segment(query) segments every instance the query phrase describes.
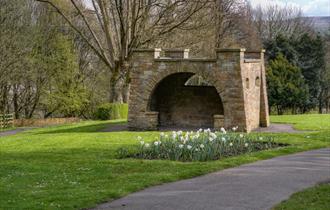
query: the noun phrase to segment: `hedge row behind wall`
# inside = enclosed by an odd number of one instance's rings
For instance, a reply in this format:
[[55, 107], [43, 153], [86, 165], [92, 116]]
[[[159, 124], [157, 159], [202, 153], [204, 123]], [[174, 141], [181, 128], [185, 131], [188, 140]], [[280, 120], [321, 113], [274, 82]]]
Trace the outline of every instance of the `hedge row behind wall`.
[[128, 104], [112, 103], [105, 103], [107, 104], [103, 104], [98, 107], [96, 112], [95, 115], [96, 119], [105, 120], [123, 119], [127, 119], [128, 111]]

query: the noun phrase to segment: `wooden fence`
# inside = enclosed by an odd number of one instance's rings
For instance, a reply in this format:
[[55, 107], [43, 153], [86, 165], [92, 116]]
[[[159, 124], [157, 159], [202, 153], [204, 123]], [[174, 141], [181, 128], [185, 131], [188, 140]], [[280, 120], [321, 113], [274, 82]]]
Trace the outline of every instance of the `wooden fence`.
[[0, 114], [0, 129], [13, 127], [14, 125], [14, 115], [12, 114]]

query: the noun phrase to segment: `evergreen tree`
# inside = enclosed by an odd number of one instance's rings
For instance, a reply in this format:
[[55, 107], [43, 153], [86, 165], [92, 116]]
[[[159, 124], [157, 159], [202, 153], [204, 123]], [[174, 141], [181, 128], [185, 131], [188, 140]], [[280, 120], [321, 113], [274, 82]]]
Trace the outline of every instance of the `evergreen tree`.
[[312, 108], [318, 106], [321, 90], [322, 72], [324, 71], [325, 65], [325, 44], [320, 35], [315, 36], [317, 37], [312, 37], [311, 35], [305, 34], [295, 42], [295, 48], [298, 54], [298, 65], [301, 69], [304, 77], [308, 85], [310, 94], [310, 99], [308, 105], [307, 103], [308, 108]]
[[300, 69], [296, 66], [292, 64], [280, 53], [275, 59], [270, 61], [269, 66], [267, 69], [267, 79], [268, 91], [269, 103], [270, 107], [275, 106], [277, 109], [278, 114], [283, 114], [285, 109], [292, 108], [292, 112], [296, 113], [298, 108], [303, 109], [305, 102], [308, 98], [308, 88], [306, 84]]
[[303, 110], [304, 112], [315, 107], [319, 106], [320, 111], [323, 103], [324, 93], [325, 91], [323, 90], [326, 85], [324, 85], [322, 74], [326, 75], [325, 74], [325, 65], [325, 42], [320, 35], [314, 36], [310, 34], [305, 33], [295, 39], [283, 35], [279, 35], [273, 40], [271, 40], [265, 43], [266, 51], [266, 56], [269, 61], [274, 60], [281, 53], [287, 61], [300, 68], [303, 76], [308, 86], [309, 94], [308, 98], [305, 102]]
[[281, 34], [279, 34], [279, 35], [275, 37], [275, 39], [270, 40], [263, 44], [266, 50], [266, 56], [268, 60], [273, 60], [281, 53], [289, 62], [294, 64], [295, 65], [299, 64], [298, 63], [298, 57], [299, 59], [298, 53], [295, 48], [293, 44], [293, 39], [285, 36]]
[[49, 87], [46, 91], [46, 96], [43, 102], [46, 111], [45, 118], [55, 113], [59, 113], [66, 117], [78, 116], [85, 107], [89, 102], [89, 94], [83, 84], [79, 79], [78, 59], [76, 54], [73, 48], [73, 44], [68, 37], [59, 33], [51, 39], [48, 44], [52, 51], [47, 55], [48, 61], [48, 74], [52, 75], [49, 81]]

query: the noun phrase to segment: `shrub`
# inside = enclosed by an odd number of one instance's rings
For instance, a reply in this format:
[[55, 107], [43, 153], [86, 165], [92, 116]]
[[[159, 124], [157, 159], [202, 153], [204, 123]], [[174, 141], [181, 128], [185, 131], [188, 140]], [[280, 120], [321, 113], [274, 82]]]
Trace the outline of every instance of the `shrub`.
[[232, 132], [233, 133], [227, 133], [223, 128], [221, 132], [212, 132], [208, 129], [204, 130], [201, 129], [196, 132], [188, 132], [184, 133], [181, 131], [176, 132], [174, 131], [170, 134], [161, 133], [159, 137], [154, 141], [150, 143], [144, 142], [142, 138], [138, 137], [140, 143], [134, 147], [128, 148], [121, 148], [117, 151], [117, 155], [121, 158], [132, 157], [146, 159], [165, 159], [181, 161], [201, 161], [216, 160], [224, 157], [233, 156], [245, 153], [277, 147], [280, 146], [270, 137], [265, 137], [241, 134]]
[[127, 104], [113, 103], [105, 103], [107, 104], [103, 104], [98, 107], [95, 113], [95, 118], [98, 119], [103, 120], [107, 120], [112, 119], [110, 120], [117, 119], [125, 119], [127, 118], [128, 110], [128, 106]]

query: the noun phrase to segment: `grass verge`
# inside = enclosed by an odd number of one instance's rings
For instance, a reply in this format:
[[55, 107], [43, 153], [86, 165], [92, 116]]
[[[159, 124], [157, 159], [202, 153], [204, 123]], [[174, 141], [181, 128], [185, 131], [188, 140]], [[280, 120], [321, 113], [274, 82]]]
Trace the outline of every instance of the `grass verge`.
[[300, 130], [315, 131], [330, 130], [330, 114], [303, 114], [299, 115], [278, 115], [270, 116], [272, 124], [273, 123], [285, 123], [292, 124], [294, 128]]
[[[97, 204], [117, 198], [142, 189], [146, 187], [176, 180], [189, 178], [222, 169], [238, 166], [243, 164], [287, 154], [330, 146], [329, 142], [330, 130], [326, 130], [310, 133], [286, 134], [263, 134], [276, 137], [276, 141], [291, 144], [287, 147], [256, 152], [209, 162], [182, 162], [163, 160], [115, 159], [115, 152], [118, 148], [138, 143], [136, 138], [139, 134], [146, 142], [154, 140], [159, 134], [158, 132], [131, 132], [127, 131], [115, 132], [97, 132], [110, 124], [119, 124], [125, 122], [120, 121], [95, 121], [83, 122], [75, 124], [36, 129], [31, 130], [12, 136], [0, 137], [0, 209], [78, 209], [92, 207]], [[311, 129], [307, 125], [307, 130]]]
[[311, 188], [309, 188], [300, 192], [298, 192], [292, 195], [288, 200], [284, 201], [275, 207], [274, 208], [273, 210], [329, 210], [330, 208], [330, 183], [324, 183], [326, 184], [321, 184]]

